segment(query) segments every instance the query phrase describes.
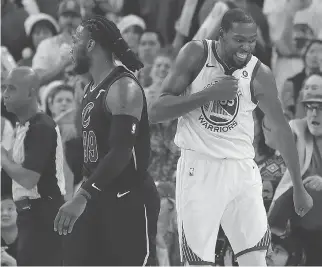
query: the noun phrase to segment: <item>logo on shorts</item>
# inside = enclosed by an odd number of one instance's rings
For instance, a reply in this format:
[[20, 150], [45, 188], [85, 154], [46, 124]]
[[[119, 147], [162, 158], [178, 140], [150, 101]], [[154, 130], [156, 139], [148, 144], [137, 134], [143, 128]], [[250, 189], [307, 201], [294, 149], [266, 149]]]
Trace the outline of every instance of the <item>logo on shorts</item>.
[[135, 134], [136, 130], [136, 125], [134, 122], [132, 125], [131, 133], [134, 134]]
[[117, 198], [120, 198], [128, 194], [129, 193], [131, 192], [129, 191], [127, 191], [123, 193], [117, 193]]
[[199, 118], [200, 123], [207, 129], [213, 132], [226, 132], [232, 129], [238, 125], [235, 119], [238, 113], [239, 107], [239, 98], [240, 92], [235, 99], [231, 100], [212, 101], [205, 105], [201, 107], [202, 113]]
[[194, 168], [190, 168], [189, 171], [189, 176], [193, 176], [194, 174]]

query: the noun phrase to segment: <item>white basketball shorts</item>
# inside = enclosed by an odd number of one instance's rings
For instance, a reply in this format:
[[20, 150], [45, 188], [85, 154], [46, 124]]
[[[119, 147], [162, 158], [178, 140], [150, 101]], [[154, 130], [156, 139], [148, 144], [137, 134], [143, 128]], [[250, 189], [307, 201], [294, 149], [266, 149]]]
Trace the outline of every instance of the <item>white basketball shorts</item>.
[[177, 169], [176, 191], [179, 235], [181, 255], [181, 261], [195, 264], [202, 262], [215, 263], [215, 249], [220, 223], [237, 257], [253, 250], [267, 250], [270, 243], [270, 233], [268, 227], [267, 217], [262, 197], [262, 183], [260, 174], [256, 164], [252, 159], [237, 160], [233, 159], [216, 159], [188, 150], [182, 150]]

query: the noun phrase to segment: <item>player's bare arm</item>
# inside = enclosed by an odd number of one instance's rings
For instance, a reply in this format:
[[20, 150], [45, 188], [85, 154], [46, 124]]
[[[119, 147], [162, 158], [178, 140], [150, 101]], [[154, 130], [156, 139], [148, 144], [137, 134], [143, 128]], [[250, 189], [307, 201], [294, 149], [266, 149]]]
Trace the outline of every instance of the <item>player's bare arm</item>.
[[[181, 49], [174, 65], [162, 84], [161, 95], [149, 108], [149, 118], [152, 123], [162, 122], [175, 119], [189, 112], [198, 108], [214, 99], [223, 100], [232, 99], [235, 93], [230, 93], [234, 88], [231, 83], [230, 90], [226, 90], [226, 94], [219, 91], [220, 83], [215, 84], [215, 83], [208, 88], [198, 93], [190, 95], [183, 95], [184, 92], [197, 76], [204, 65], [206, 59], [204, 46], [201, 41], [191, 41]], [[225, 76], [223, 77], [218, 77], [214, 78], [214, 82], [217, 80], [227, 79], [227, 81], [233, 81], [234, 77]]]
[[262, 64], [258, 71], [257, 75], [254, 80], [255, 95], [258, 101], [259, 108], [263, 111], [267, 119], [271, 122], [274, 127], [271, 128], [272, 133], [275, 137], [276, 145], [286, 163], [291, 175], [294, 188], [294, 201], [296, 212], [302, 216], [303, 216], [312, 208], [312, 200], [306, 191], [303, 184], [300, 171], [300, 167], [298, 154], [291, 129], [284, 116], [281, 104], [278, 98], [276, 83], [273, 75], [270, 69], [266, 66]]

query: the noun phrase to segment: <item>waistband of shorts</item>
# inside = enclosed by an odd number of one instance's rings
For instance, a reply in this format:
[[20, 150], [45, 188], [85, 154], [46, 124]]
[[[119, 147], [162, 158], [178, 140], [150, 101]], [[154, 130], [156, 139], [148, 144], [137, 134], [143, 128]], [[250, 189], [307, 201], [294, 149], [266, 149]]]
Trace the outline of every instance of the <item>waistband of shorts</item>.
[[197, 160], [202, 160], [219, 161], [252, 161], [255, 159], [249, 158], [240, 158], [242, 159], [236, 158], [220, 158], [214, 157], [210, 155], [205, 154], [192, 150], [185, 149], [181, 149], [181, 156], [186, 157]]

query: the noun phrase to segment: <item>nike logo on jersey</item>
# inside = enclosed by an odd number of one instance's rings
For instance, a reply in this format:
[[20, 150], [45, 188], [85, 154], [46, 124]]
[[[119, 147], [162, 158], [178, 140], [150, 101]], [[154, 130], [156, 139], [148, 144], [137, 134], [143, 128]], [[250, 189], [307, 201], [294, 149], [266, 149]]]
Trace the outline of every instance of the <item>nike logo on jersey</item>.
[[96, 183], [92, 183], [92, 187], [99, 191], [103, 191], [102, 190], [98, 188], [95, 184]]
[[131, 192], [129, 191], [122, 193], [118, 193], [117, 196], [117, 198], [120, 198], [128, 194], [129, 193]]
[[100, 95], [100, 94], [105, 92], [105, 90], [101, 89], [98, 93], [96, 97], [97, 100], [98, 98]]
[[216, 67], [214, 65], [210, 65], [208, 62], [206, 65], [206, 67], [210, 67], [208, 68], [212, 67]]

